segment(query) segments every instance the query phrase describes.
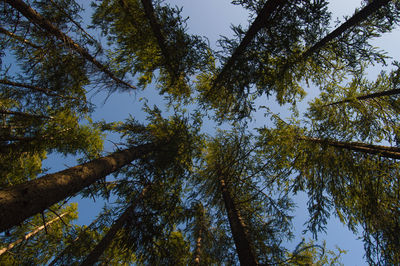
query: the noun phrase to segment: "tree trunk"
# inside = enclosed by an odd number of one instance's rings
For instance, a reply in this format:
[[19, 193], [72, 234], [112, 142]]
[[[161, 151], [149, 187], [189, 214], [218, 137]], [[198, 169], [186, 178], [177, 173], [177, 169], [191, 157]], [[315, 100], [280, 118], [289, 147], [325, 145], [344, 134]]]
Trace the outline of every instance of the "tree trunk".
[[[157, 20], [151, 0], [141, 0], [141, 2], [143, 6], [145, 14], [149, 22], [154, 35], [157, 41], [159, 47], [164, 58], [165, 63], [167, 67], [167, 69], [171, 76], [176, 80], [177, 76], [176, 69], [170, 64], [174, 61], [170, 58], [170, 52], [168, 51], [168, 47], [167, 42], [164, 36], [161, 31], [161, 27]], [[126, 6], [127, 6], [125, 2], [126, 1], [123, 1]]]
[[[114, 239], [115, 236], [118, 232], [131, 217], [133, 214], [137, 201], [129, 206], [124, 212], [113, 224], [107, 233], [86, 258], [81, 264], [81, 266], [87, 266], [94, 265], [98, 261], [100, 257], [104, 252], [110, 245]], [[139, 196], [138, 200], [142, 199], [147, 190], [150, 185], [144, 188]]]
[[11, 32], [10, 32], [5, 29], [1, 27], [0, 28], [0, 33], [8, 36], [20, 42], [28, 45], [36, 49], [41, 49], [41, 47], [37, 45], [34, 44], [28, 40]]
[[201, 228], [198, 232], [198, 236], [196, 240], [195, 256], [194, 260], [194, 264], [196, 265], [200, 265], [201, 252], [202, 244], [202, 230]]
[[137, 89], [133, 86], [115, 76], [106, 66], [102, 64], [98, 61], [85, 49], [78, 44], [73, 41], [70, 37], [65, 34], [59, 29], [24, 2], [21, 0], [5, 0], [6, 2], [25, 16], [28, 20], [44, 29], [55, 36], [67, 46], [77, 52], [93, 64], [100, 70], [116, 82], [132, 89]]
[[68, 250], [73, 244], [74, 243], [79, 240], [80, 236], [81, 233], [86, 231], [87, 230], [92, 228], [97, 222], [101, 216], [98, 216], [94, 221], [93, 220], [91, 224], [78, 234], [78, 236], [74, 239], [73, 240], [71, 244], [64, 248], [64, 250], [57, 255], [48, 265], [49, 266], [54, 266], [60, 259], [64, 257], [64, 256]]
[[62, 200], [79, 192], [84, 188], [105, 177], [109, 174], [118, 170], [123, 166], [140, 157], [154, 150], [155, 144], [144, 144], [120, 151], [115, 152], [111, 155], [96, 159], [84, 164], [79, 165], [53, 174], [49, 174], [37, 179], [13, 186], [0, 191], [0, 232], [20, 223], [27, 218], [35, 214], [43, 211], [52, 205]]
[[[356, 97], [357, 100], [363, 100], [376, 98], [386, 96], [388, 96], [400, 94], [400, 89], [393, 89], [391, 90], [390, 90], [374, 93]], [[352, 99], [344, 99], [346, 100], [339, 101], [324, 105], [325, 106], [330, 106], [353, 101]]]
[[31, 232], [25, 235], [21, 238], [9, 244], [7, 247], [0, 249], [0, 256], [6, 252], [10, 250], [15, 246], [24, 241], [34, 236], [47, 227], [69, 213], [70, 212], [66, 212], [53, 219], [48, 222], [45, 223], [45, 225], [40, 226]]
[[297, 137], [298, 140], [303, 140], [312, 142], [317, 143], [324, 144], [335, 147], [370, 154], [378, 155], [384, 157], [396, 159], [400, 159], [400, 148], [387, 146], [367, 144], [358, 142], [344, 142], [318, 138], [306, 137]]
[[225, 64], [220, 72], [216, 78], [214, 82], [214, 86], [218, 86], [223, 79], [226, 74], [238, 59], [243, 53], [251, 42], [262, 28], [267, 27], [272, 20], [271, 14], [278, 8], [286, 4], [287, 0], [268, 0], [265, 4], [252, 24], [246, 33], [244, 37], [239, 45]]
[[361, 10], [355, 14], [349, 19], [329, 34], [307, 50], [301, 57], [300, 61], [304, 60], [317, 51], [329, 42], [338, 37], [342, 34], [347, 30], [357, 25], [366, 19], [375, 12], [383, 6], [389, 3], [390, 0], [375, 0], [371, 2]]
[[11, 81], [4, 79], [0, 79], [0, 83], [3, 84], [11, 86], [19, 87], [28, 89], [32, 91], [35, 91], [43, 93], [48, 96], [60, 97], [61, 98], [79, 100], [79, 101], [82, 100], [76, 97], [66, 96], [55, 93], [56, 92], [49, 89], [43, 88], [40, 87], [27, 84], [19, 83]]
[[241, 266], [242, 264], [247, 266], [254, 265], [258, 265], [256, 258], [251, 246], [248, 231], [239, 211], [236, 207], [234, 202], [230, 195], [224, 179], [220, 177], [219, 182], [222, 192], [223, 199], [228, 216], [229, 223]]

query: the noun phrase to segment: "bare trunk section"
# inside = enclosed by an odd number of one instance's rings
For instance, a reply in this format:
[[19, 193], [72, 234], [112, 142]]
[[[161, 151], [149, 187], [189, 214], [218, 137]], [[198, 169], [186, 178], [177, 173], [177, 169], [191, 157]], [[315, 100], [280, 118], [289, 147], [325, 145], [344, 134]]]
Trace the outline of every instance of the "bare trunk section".
[[241, 266], [242, 264], [247, 266], [254, 265], [258, 265], [255, 255], [251, 246], [247, 228], [241, 216], [240, 211], [236, 207], [234, 202], [227, 187], [224, 179], [220, 177], [219, 182], [222, 192], [223, 199], [228, 216], [229, 223]]
[[70, 212], [66, 212], [53, 219], [48, 222], [45, 223], [45, 225], [40, 226], [31, 232], [25, 235], [21, 238], [9, 244], [7, 247], [0, 249], [0, 256], [6, 252], [10, 250], [17, 245], [22, 242], [25, 241], [34, 236], [47, 227], [53, 223], [57, 221]]
[[[137, 201], [129, 206], [124, 212], [113, 224], [107, 233], [86, 258], [81, 264], [81, 266], [87, 266], [94, 265], [98, 261], [100, 257], [104, 252], [110, 245], [114, 239], [115, 235], [121, 230], [124, 225], [133, 214]], [[150, 185], [144, 188], [139, 196], [139, 200], [143, 197], [147, 190]]]
[[150, 143], [137, 146], [124, 150], [115, 152], [111, 155], [96, 159], [84, 164], [79, 165], [53, 174], [49, 174], [37, 179], [7, 188], [0, 191], [0, 232], [5, 230], [20, 223], [29, 217], [44, 210], [54, 204], [64, 199], [77, 193], [86, 187], [114, 172], [134, 160], [139, 158], [155, 149], [155, 145]]
[[299, 61], [305, 60], [308, 57], [317, 51], [329, 42], [338, 37], [350, 28], [355, 26], [366, 19], [375, 12], [383, 6], [389, 3], [391, 0], [375, 0], [371, 2], [361, 10], [355, 14], [349, 19], [329, 34], [307, 50], [308, 51], [304, 52]]
[[[358, 100], [363, 100], [376, 98], [386, 96], [388, 96], [400, 94], [400, 89], [394, 89], [390, 90], [374, 93], [366, 95], [363, 95], [355, 98]], [[346, 100], [339, 101], [324, 105], [325, 106], [330, 106], [337, 105], [343, 103], [351, 102], [354, 100], [350, 99], [344, 99]]]
[[1, 27], [0, 28], [0, 33], [4, 35], [8, 36], [18, 41], [19, 42], [23, 43], [32, 47], [36, 49], [41, 49], [41, 47], [37, 45], [34, 44], [28, 40], [11, 32], [10, 32], [5, 29]]
[[225, 64], [220, 72], [216, 78], [214, 82], [214, 86], [218, 86], [226, 74], [242, 54], [243, 54], [247, 47], [255, 37], [259, 31], [263, 28], [268, 26], [272, 20], [272, 15], [274, 11], [285, 4], [288, 0], [268, 0], [265, 4], [252, 24], [248, 30], [245, 36], [239, 45]]
[[29, 89], [29, 90], [33, 91], [40, 92], [48, 96], [61, 97], [59, 98], [69, 99], [80, 100], [78, 101], [82, 100], [76, 97], [66, 96], [58, 94], [54, 91], [50, 89], [38, 87], [33, 85], [15, 82], [8, 80], [4, 79], [0, 79], [0, 83], [3, 84], [10, 86], [12, 86]]
[[116, 82], [132, 89], [136, 89], [137, 88], [124, 81], [115, 76], [106, 66], [102, 64], [98, 61], [85, 49], [75, 42], [68, 36], [50, 22], [43, 17], [37, 12], [24, 2], [21, 0], [5, 0], [6, 2], [25, 16], [28, 20], [37, 25], [56, 37], [71, 49], [74, 50], [97, 67], [97, 68], [108, 76]]
[[308, 137], [298, 137], [297, 140], [303, 140], [312, 142], [317, 143], [324, 144], [335, 147], [370, 154], [372, 154], [395, 159], [400, 159], [400, 148], [387, 146], [367, 144], [358, 142], [344, 142], [332, 140], [316, 138]]

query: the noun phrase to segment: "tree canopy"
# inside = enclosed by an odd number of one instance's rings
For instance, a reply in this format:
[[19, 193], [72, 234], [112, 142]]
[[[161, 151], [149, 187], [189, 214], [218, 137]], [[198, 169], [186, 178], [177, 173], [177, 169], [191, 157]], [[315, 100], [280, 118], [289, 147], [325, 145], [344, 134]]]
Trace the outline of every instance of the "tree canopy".
[[[232, 0], [232, 4], [247, 12], [249, 25], [231, 25], [231, 35], [219, 37], [218, 48], [205, 37], [192, 33], [183, 8], [162, 0], [96, 0], [84, 9], [80, 0], [4, 0], [0, 5], [0, 265], [113, 265], [117, 264], [182, 265], [337, 265], [345, 250], [328, 250], [321, 238], [332, 215], [364, 242], [365, 262], [376, 265], [396, 265], [400, 263], [400, 104], [400, 64], [373, 43], [376, 39], [396, 29], [400, 21], [400, 2], [396, 0], [363, 0], [354, 13], [336, 22], [328, 0]], [[142, 105], [141, 113], [125, 113], [125, 120], [109, 120], [97, 116], [112, 95], [141, 95], [143, 91], [158, 91], [165, 99], [160, 105], [151, 97], [143, 97], [131, 105]], [[79, 215], [76, 204], [70, 200], [75, 196], [90, 198], [104, 206], [89, 225], [73, 222]], [[293, 228], [297, 195], [301, 193], [307, 196], [308, 217], [304, 228]], [[68, 155], [77, 161], [75, 166], [67, 165], [59, 172], [43, 166], [48, 156], [63, 161]], [[372, 66], [388, 69], [373, 78], [369, 75]], [[281, 115], [275, 112], [276, 103], [286, 110]], [[261, 114], [266, 118], [262, 123], [255, 118]], [[93, 98], [104, 95], [101, 103]]]

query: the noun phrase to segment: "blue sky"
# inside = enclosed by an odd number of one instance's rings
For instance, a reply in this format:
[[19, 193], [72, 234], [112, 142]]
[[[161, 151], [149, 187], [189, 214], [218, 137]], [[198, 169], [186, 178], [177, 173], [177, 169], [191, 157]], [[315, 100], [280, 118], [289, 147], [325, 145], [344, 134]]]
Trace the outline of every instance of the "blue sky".
[[[207, 37], [214, 48], [220, 35], [231, 36], [230, 25], [236, 24], [248, 25], [248, 13], [238, 6], [232, 6], [228, 0], [166, 0], [172, 5], [183, 6], [183, 15], [188, 17], [188, 29], [190, 33]], [[104, 119], [108, 122], [115, 121], [123, 121], [130, 114], [142, 122], [145, 116], [141, 109], [143, 103], [138, 99], [146, 97], [151, 105], [155, 104], [160, 105], [163, 101], [162, 97], [151, 87], [143, 91], [128, 93], [113, 93], [104, 104], [106, 94], [100, 93], [93, 96], [92, 101], [98, 106], [92, 118], [98, 120]], [[346, 265], [366, 265], [362, 257], [364, 252], [362, 243], [336, 219], [331, 219], [328, 226], [327, 234], [320, 234], [319, 240], [326, 240], [328, 248], [334, 250], [336, 245], [349, 252], [342, 256], [342, 262]], [[88, 225], [105, 203], [99, 200], [94, 203], [91, 199], [81, 200], [77, 197], [80, 213], [78, 223]], [[293, 248], [301, 239], [301, 233], [304, 228], [303, 224], [307, 218], [306, 199], [305, 195], [300, 195], [295, 198], [298, 207], [294, 224], [297, 236], [296, 241], [287, 245]], [[360, 5], [360, 0], [336, 0], [329, 6], [335, 17], [340, 17], [353, 14], [355, 8]], [[396, 47], [399, 42], [399, 30], [384, 36], [373, 44], [382, 48], [395, 58], [399, 58], [400, 53]], [[76, 164], [75, 158], [61, 158], [57, 156], [50, 155], [43, 166], [51, 168], [50, 172], [57, 171]], [[270, 100], [260, 99], [263, 104], [271, 107], [273, 112], [278, 112], [284, 115], [288, 113], [285, 107], [279, 107], [272, 98]], [[256, 114], [252, 125], [262, 127], [267, 121], [261, 112]], [[306, 107], [307, 101], [318, 95], [318, 90], [314, 88], [308, 88], [309, 96], [299, 106]], [[106, 140], [104, 149], [110, 153], [114, 147], [112, 143]], [[371, 68], [371, 78], [372, 80], [381, 69], [380, 67]], [[88, 4], [85, 0], [84, 5], [88, 8]], [[305, 235], [306, 239], [311, 235]]]

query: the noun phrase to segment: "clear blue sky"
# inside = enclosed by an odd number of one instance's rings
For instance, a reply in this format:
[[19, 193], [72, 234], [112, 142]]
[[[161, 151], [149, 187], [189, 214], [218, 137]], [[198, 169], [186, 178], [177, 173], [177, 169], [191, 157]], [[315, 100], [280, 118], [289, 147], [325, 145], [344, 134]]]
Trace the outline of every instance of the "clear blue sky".
[[[167, 0], [166, 3], [183, 7], [183, 15], [189, 17], [188, 24], [190, 33], [207, 37], [214, 48], [220, 35], [231, 36], [230, 24], [236, 24], [248, 25], [248, 13], [238, 6], [232, 6], [228, 0]], [[143, 121], [145, 115], [141, 110], [143, 104], [139, 101], [139, 97], [146, 97], [150, 104], [162, 104], [162, 97], [151, 87], [142, 92], [132, 93], [113, 93], [104, 104], [106, 95], [101, 93], [94, 96], [92, 101], [98, 106], [93, 116], [94, 120], [104, 119], [108, 122], [113, 121], [123, 121], [130, 113], [137, 119]], [[366, 265], [362, 257], [364, 252], [362, 243], [335, 218], [329, 222], [327, 234], [321, 234], [319, 240], [326, 240], [328, 248], [334, 250], [336, 245], [349, 252], [341, 257], [344, 265]], [[76, 198], [79, 204], [79, 224], [89, 224], [103, 205], [103, 201], [82, 200]], [[294, 223], [297, 240], [287, 246], [294, 248], [302, 236], [301, 233], [304, 228], [303, 224], [308, 214], [305, 203], [307, 198], [302, 194], [295, 199], [298, 206]], [[353, 14], [355, 8], [360, 5], [360, 0], [335, 0], [330, 6], [335, 18]], [[375, 44], [387, 50], [389, 55], [399, 59], [399, 49], [395, 47], [399, 42], [399, 31], [383, 36], [382, 40], [377, 40]], [[43, 166], [51, 168], [50, 172], [57, 171], [76, 164], [74, 158], [65, 159], [58, 156], [50, 156]], [[279, 107], [272, 99], [262, 104], [271, 106], [273, 112], [278, 112], [284, 115], [288, 113], [285, 107]], [[262, 113], [259, 113], [251, 125], [262, 127], [267, 122]], [[317, 95], [318, 90], [314, 88], [308, 88], [309, 95], [301, 105], [306, 106], [306, 102]], [[114, 148], [112, 144], [106, 140], [105, 150], [111, 152]], [[371, 79], [382, 69], [375, 68], [371, 70]], [[86, 1], [82, 1], [86, 8], [90, 7]], [[311, 237], [307, 234], [306, 239]], [[267, 101], [263, 99], [259, 101]]]

